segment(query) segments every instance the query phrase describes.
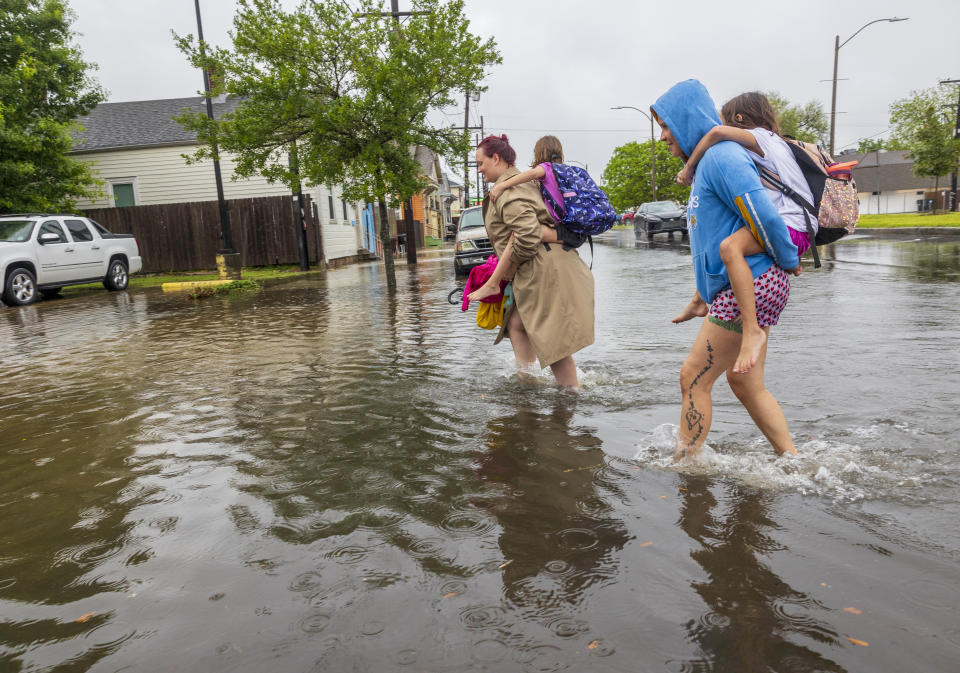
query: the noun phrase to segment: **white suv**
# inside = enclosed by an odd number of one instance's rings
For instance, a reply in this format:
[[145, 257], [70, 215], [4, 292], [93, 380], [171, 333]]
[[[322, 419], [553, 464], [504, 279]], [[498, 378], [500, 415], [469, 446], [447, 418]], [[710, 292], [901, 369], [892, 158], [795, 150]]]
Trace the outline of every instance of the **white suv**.
[[11, 305], [24, 305], [34, 302], [40, 293], [46, 296], [55, 295], [63, 286], [102, 281], [107, 290], [123, 290], [128, 286], [129, 274], [139, 272], [142, 267], [139, 245], [131, 234], [113, 234], [94, 221], [82, 216], [41, 214], [0, 215], [0, 295], [5, 303]]

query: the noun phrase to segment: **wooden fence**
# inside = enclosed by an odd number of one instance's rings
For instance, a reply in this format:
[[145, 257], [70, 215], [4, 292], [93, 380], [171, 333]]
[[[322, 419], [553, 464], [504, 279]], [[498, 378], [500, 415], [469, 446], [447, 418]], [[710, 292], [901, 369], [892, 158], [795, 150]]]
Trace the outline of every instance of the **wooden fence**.
[[[134, 234], [140, 246], [144, 272], [188, 271], [215, 268], [215, 254], [220, 248], [220, 226], [218, 201], [194, 202], [85, 210], [85, 215], [95, 220], [112, 232]], [[299, 222], [295, 222], [295, 212], [291, 196], [266, 197], [227, 200], [233, 247], [240, 253], [243, 266], [258, 266], [299, 262], [297, 237]], [[319, 222], [309, 196], [305, 195], [303, 206], [309, 254], [311, 264], [322, 258], [322, 244]]]

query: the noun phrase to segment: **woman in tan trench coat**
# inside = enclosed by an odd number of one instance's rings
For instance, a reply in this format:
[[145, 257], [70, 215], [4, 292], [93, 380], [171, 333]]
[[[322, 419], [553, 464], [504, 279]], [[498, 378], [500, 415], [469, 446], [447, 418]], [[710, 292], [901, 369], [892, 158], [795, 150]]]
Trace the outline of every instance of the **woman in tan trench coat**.
[[[554, 222], [544, 204], [538, 188], [531, 182], [507, 189], [495, 203], [485, 199], [483, 206], [485, 226], [497, 255], [501, 258], [512, 234], [514, 238], [511, 259], [518, 265], [512, 282], [514, 303], [506, 313], [497, 343], [506, 335], [510, 340], [521, 369], [539, 359], [541, 367], [550, 366], [559, 385], [579, 386], [572, 354], [594, 342], [594, 283], [592, 274], [575, 249], [564, 250], [562, 244], [541, 242], [541, 225], [553, 226]], [[478, 169], [487, 182], [502, 182], [519, 173], [514, 165], [516, 154], [505, 136], [488, 136], [478, 146], [476, 154]]]

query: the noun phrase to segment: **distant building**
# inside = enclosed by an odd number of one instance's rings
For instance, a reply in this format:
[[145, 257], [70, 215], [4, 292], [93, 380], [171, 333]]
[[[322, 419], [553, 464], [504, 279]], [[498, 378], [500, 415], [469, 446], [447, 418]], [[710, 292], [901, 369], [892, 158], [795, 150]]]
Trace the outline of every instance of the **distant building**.
[[449, 200], [448, 211], [452, 222], [458, 220], [462, 209], [463, 191], [463, 185], [453, 179], [445, 171], [443, 175], [448, 187], [449, 195], [446, 200]]
[[881, 150], [862, 154], [854, 153], [844, 154], [840, 160], [845, 161], [855, 160], [859, 162], [852, 172], [859, 192], [861, 214], [881, 214], [914, 212], [933, 209], [935, 203], [939, 210], [949, 205], [949, 176], [938, 179], [917, 177], [913, 172], [913, 160], [907, 157], [906, 151], [885, 151]]
[[[199, 143], [194, 135], [173, 120], [185, 110], [205, 111], [205, 99], [198, 95], [184, 98], [99, 104], [89, 115], [77, 119], [82, 126], [71, 154], [92, 166], [96, 175], [106, 182], [100, 198], [79, 201], [78, 208], [85, 209], [177, 203], [217, 200], [212, 161], [187, 164], [182, 155], [194, 153]], [[356, 260], [361, 250], [377, 252], [373, 219], [374, 209], [364, 204], [346, 201], [339, 186], [305, 186], [303, 191], [310, 194], [317, 208], [322, 230], [324, 254], [328, 264]], [[291, 195], [290, 188], [280, 183], [271, 183], [261, 176], [233, 180], [234, 160], [226, 153], [220, 157], [225, 199]], [[218, 118], [236, 107], [236, 99], [218, 96], [213, 103], [214, 113]], [[284, 154], [278, 160], [287, 161]]]

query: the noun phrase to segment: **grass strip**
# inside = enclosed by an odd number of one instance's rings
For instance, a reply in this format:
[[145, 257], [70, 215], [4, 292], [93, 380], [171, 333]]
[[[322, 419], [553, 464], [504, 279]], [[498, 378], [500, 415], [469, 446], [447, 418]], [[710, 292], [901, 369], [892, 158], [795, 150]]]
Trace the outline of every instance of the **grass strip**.
[[[220, 280], [216, 270], [209, 271], [189, 272], [163, 274], [151, 274], [130, 276], [128, 289], [138, 289], [154, 287], [160, 287], [163, 283]], [[278, 265], [280, 266], [246, 267], [242, 268], [242, 275], [244, 279], [258, 280], [265, 280], [306, 275], [322, 271], [318, 267], [306, 272], [301, 271], [298, 265]], [[81, 294], [95, 290], [99, 291], [104, 288], [100, 282], [66, 287], [62, 290], [62, 294]]]
[[234, 293], [258, 291], [260, 288], [260, 284], [253, 280], [247, 279], [241, 279], [222, 285], [199, 287], [190, 292], [187, 297], [191, 299], [199, 299]]
[[960, 211], [933, 215], [925, 213], [875, 214], [861, 215], [858, 224], [858, 228], [882, 228], [905, 227], [960, 227]]

